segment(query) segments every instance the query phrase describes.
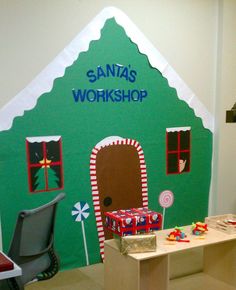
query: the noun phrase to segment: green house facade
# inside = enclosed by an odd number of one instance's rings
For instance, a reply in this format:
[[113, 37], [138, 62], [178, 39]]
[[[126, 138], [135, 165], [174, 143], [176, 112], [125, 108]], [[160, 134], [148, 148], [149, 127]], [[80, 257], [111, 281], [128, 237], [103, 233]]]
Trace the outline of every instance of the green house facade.
[[178, 76], [168, 63], [124, 14], [115, 8], [106, 8], [68, 45], [42, 73], [7, 105], [0, 111], [0, 171], [1, 203], [0, 207], [4, 250], [8, 248], [18, 211], [38, 206], [49, 201], [60, 192], [66, 192], [66, 197], [58, 207], [55, 238], [55, 246], [61, 258], [62, 270], [100, 262], [103, 256], [103, 242], [106, 237], [104, 226], [104, 212], [121, 208], [140, 207], [144, 206], [164, 214], [164, 228], [184, 225], [201, 220], [207, 216], [211, 171], [213, 121], [211, 116], [197, 98]]

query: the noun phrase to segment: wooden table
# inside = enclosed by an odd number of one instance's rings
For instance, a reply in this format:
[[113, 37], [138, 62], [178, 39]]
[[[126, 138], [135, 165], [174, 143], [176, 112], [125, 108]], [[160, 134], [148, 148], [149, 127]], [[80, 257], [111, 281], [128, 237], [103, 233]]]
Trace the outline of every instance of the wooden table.
[[[109, 240], [105, 241], [105, 260], [104, 264], [105, 268], [105, 290], [204, 290], [236, 290], [236, 234], [230, 235], [210, 228], [204, 239], [191, 235], [191, 226], [187, 226], [183, 229], [190, 241], [189, 243], [178, 243], [170, 244], [166, 239], [167, 234], [173, 229], [156, 232], [157, 240], [157, 247], [155, 252], [123, 255], [119, 252], [119, 248], [116, 240]], [[194, 248], [201, 248], [203, 251], [203, 267], [201, 272], [176, 279], [170, 279], [171, 256], [175, 253], [182, 254]], [[186, 268], [189, 265], [182, 265]]]

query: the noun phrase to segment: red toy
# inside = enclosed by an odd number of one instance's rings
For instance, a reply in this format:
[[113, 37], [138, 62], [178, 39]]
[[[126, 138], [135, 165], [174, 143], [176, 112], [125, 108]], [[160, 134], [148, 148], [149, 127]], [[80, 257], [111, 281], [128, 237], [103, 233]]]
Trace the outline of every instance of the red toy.
[[201, 235], [205, 233], [207, 230], [208, 232], [207, 224], [200, 222], [196, 222], [198, 223], [193, 223], [192, 226], [192, 233], [195, 235]]
[[171, 241], [184, 242], [189, 242], [191, 241], [184, 239], [187, 237], [185, 233], [183, 232], [181, 227], [178, 227], [176, 226], [174, 231], [173, 231], [167, 236], [167, 240]]

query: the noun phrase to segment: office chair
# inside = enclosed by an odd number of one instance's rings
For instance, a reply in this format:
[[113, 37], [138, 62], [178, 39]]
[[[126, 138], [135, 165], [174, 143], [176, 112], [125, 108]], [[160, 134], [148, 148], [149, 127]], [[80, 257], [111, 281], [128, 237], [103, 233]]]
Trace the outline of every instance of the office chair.
[[24, 285], [33, 280], [43, 280], [51, 278], [59, 271], [59, 259], [54, 250], [54, 229], [56, 210], [59, 201], [65, 197], [65, 193], [60, 193], [50, 202], [32, 210], [24, 210], [19, 213], [12, 241], [9, 249], [8, 256], [17, 264], [22, 268], [22, 276], [12, 278], [8, 280], [8, 286], [12, 289], [24, 290]]

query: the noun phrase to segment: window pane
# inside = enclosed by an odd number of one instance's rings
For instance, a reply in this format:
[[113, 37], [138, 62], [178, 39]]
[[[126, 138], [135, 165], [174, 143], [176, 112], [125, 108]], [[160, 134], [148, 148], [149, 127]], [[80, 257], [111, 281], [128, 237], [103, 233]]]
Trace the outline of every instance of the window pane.
[[168, 135], [168, 151], [172, 151], [177, 150], [178, 146], [178, 132], [169, 132], [167, 133]]
[[180, 148], [181, 150], [185, 150], [190, 148], [190, 131], [188, 130], [186, 131], [180, 131]]
[[190, 153], [188, 152], [182, 152], [180, 155], [180, 168], [181, 166], [182, 170], [179, 171], [181, 172], [188, 172], [190, 169]]
[[48, 187], [49, 189], [58, 188], [62, 187], [62, 182], [61, 171], [60, 166], [52, 166], [48, 168]]
[[46, 190], [45, 189], [46, 186], [45, 181], [45, 169], [41, 167], [42, 168], [31, 168], [31, 181], [32, 191]]
[[60, 140], [58, 141], [51, 141], [46, 143], [47, 159], [52, 161], [53, 162], [60, 161]]
[[176, 154], [168, 154], [168, 173], [178, 173], [178, 155]]
[[29, 152], [30, 164], [34, 164], [39, 163], [39, 161], [43, 159], [43, 148], [42, 143], [34, 142], [35, 143], [30, 143], [28, 141], [28, 143]]

